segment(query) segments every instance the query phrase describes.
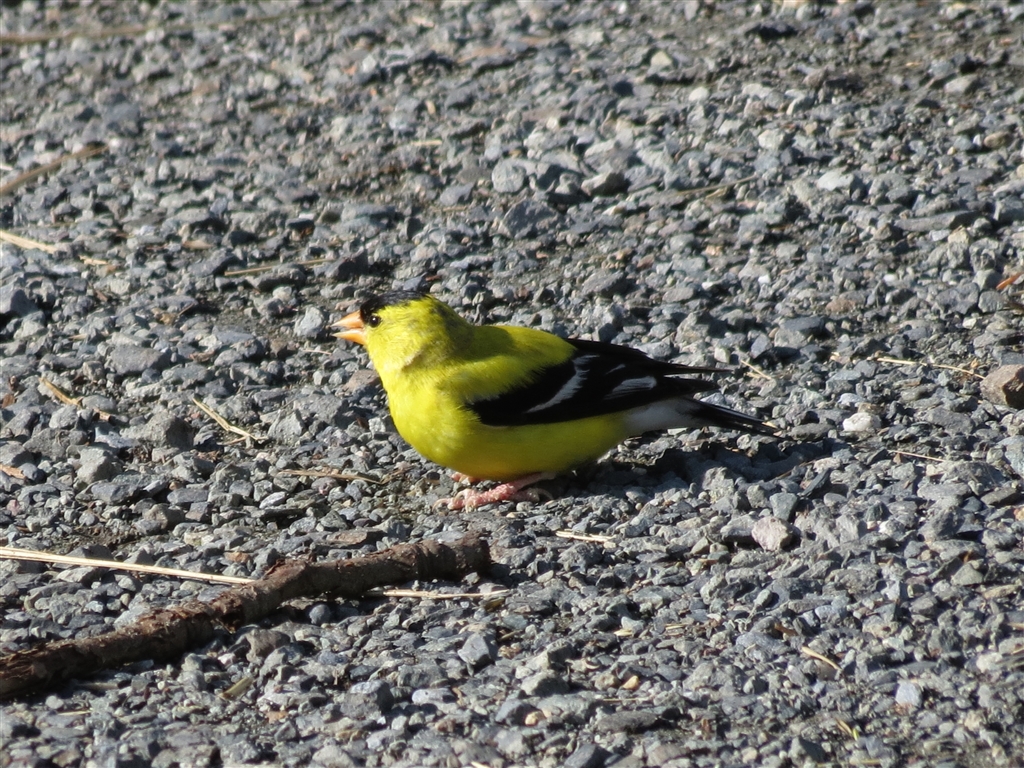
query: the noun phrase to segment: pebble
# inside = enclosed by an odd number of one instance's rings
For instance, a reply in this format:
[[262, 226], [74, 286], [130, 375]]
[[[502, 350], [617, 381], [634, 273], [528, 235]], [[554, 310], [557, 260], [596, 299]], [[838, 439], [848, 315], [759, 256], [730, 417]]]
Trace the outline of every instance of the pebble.
[[758, 520], [751, 528], [751, 537], [761, 548], [767, 551], [778, 551], [789, 545], [795, 538], [796, 533], [792, 526], [777, 518], [767, 517]]
[[876, 414], [865, 412], [859, 412], [842, 421], [842, 427], [843, 431], [856, 434], [869, 434], [877, 432], [882, 426], [881, 418]]
[[1005, 365], [997, 368], [983, 379], [981, 385], [981, 392], [984, 397], [991, 402], [1018, 410], [1024, 408], [1024, 365]]

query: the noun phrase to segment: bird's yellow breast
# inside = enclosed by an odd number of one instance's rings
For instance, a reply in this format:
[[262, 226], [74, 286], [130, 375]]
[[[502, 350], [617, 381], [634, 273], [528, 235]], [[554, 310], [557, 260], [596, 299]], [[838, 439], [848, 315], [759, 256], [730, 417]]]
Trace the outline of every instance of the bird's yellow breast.
[[[624, 418], [614, 414], [566, 422], [520, 426], [487, 426], [465, 404], [501, 394], [512, 388], [528, 383], [540, 368], [559, 363], [572, 354], [571, 344], [553, 335], [529, 329], [492, 326], [480, 328], [458, 348], [447, 346], [435, 360], [430, 349], [422, 349], [398, 368], [374, 361], [388, 396], [390, 412], [400, 434], [416, 451], [438, 464], [479, 479], [510, 480], [538, 472], [562, 472], [597, 458], [628, 436]], [[374, 345], [367, 345], [374, 358]]]
[[596, 417], [561, 423], [505, 427], [482, 425], [476, 415], [450, 398], [442, 396], [421, 399], [425, 409], [409, 408], [407, 400], [389, 395], [389, 402], [393, 419], [400, 434], [414, 449], [433, 462], [475, 478], [505, 481], [540, 472], [563, 472], [599, 457], [627, 436], [619, 418]]

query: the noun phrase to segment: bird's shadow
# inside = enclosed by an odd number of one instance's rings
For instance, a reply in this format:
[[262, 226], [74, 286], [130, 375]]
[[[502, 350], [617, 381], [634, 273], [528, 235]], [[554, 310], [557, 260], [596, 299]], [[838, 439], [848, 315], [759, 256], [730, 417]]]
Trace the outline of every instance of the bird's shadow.
[[[824, 439], [812, 442], [777, 443], [759, 442], [749, 450], [742, 450], [711, 441], [690, 449], [672, 447], [661, 450], [651, 444], [639, 446], [627, 456], [613, 457], [581, 467], [571, 474], [561, 476], [540, 485], [557, 500], [596, 498], [600, 496], [628, 499], [627, 492], [639, 489], [647, 491], [675, 486], [685, 490], [692, 484], [703, 488], [706, 484], [706, 475], [716, 468], [725, 468], [726, 476], [749, 484], [768, 481], [799, 472], [801, 467], [817, 459], [830, 455], [848, 445], [840, 440]], [[508, 537], [510, 531], [526, 532], [534, 518], [507, 517], [477, 512], [475, 525], [487, 530], [491, 535]], [[501, 562], [499, 558], [492, 573], [494, 578], [510, 585], [535, 579], [527, 571]], [[821, 492], [820, 483], [814, 482], [815, 493]]]
[[794, 442], [786, 443], [758, 441], [753, 451], [737, 449], [726, 444], [709, 441], [693, 448], [672, 447], [662, 450], [650, 450], [655, 446], [641, 444], [636, 447], [634, 460], [619, 458], [587, 465], [577, 470], [571, 483], [585, 490], [596, 485], [621, 486], [623, 493], [629, 489], [662, 485], [676, 477], [682, 484], [703, 486], [707, 473], [722, 467], [728, 476], [748, 483], [763, 482], [782, 477], [811, 461], [830, 455], [847, 446], [843, 441], [827, 438], [812, 442]]

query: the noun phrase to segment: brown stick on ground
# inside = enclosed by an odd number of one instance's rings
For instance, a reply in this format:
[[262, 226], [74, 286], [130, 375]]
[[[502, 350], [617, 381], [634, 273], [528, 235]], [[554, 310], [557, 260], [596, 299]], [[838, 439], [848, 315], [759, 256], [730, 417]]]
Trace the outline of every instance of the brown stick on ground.
[[211, 640], [218, 625], [238, 627], [266, 616], [290, 599], [326, 595], [355, 598], [373, 587], [429, 579], [457, 579], [472, 571], [484, 572], [490, 565], [488, 545], [476, 534], [470, 534], [451, 544], [432, 541], [397, 546], [364, 557], [323, 563], [289, 562], [273, 570], [260, 580], [228, 589], [210, 602], [195, 601], [147, 614], [132, 625], [97, 637], [62, 641], [0, 658], [0, 699], [6, 699], [58, 685], [71, 678], [145, 659], [167, 660]]

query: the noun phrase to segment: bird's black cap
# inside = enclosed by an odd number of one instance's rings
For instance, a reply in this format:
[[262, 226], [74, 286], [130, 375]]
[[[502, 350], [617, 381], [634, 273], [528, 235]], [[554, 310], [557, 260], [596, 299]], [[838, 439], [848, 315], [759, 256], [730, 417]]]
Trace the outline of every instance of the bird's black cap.
[[396, 306], [423, 298], [427, 294], [417, 291], [392, 291], [383, 294], [372, 296], [360, 305], [360, 315], [365, 322], [369, 317], [378, 313], [387, 307]]

